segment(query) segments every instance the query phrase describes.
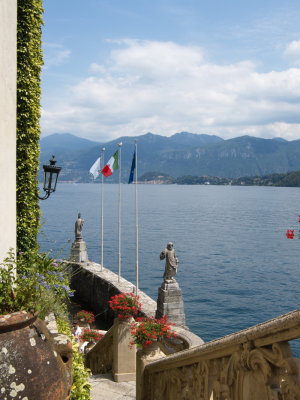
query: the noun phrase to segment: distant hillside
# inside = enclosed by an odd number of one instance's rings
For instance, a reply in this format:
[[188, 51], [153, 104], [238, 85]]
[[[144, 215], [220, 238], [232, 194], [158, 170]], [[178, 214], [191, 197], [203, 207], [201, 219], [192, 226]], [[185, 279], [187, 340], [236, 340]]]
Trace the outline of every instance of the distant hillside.
[[161, 183], [185, 185], [227, 185], [250, 186], [269, 186], [292, 187], [300, 187], [300, 171], [296, 171], [294, 172], [290, 172], [286, 174], [271, 174], [263, 176], [256, 176], [250, 177], [248, 176], [235, 179], [210, 176], [183, 176], [175, 178], [171, 176], [157, 172], [150, 172], [143, 175], [139, 178], [139, 181], [145, 183]]
[[87, 151], [92, 148], [99, 145], [97, 142], [91, 141], [86, 139], [80, 138], [69, 133], [61, 134], [56, 133], [41, 139], [40, 143], [41, 145], [41, 160], [46, 161], [46, 159], [52, 156], [52, 154], [58, 155], [60, 159], [71, 159], [75, 157], [78, 153]]
[[[148, 133], [137, 137], [122, 137], [104, 144], [99, 143], [80, 138], [70, 134], [55, 134], [41, 139], [41, 159], [44, 164], [53, 153], [60, 164], [63, 168], [59, 179], [81, 182], [90, 182], [89, 169], [99, 155], [103, 144], [105, 148], [105, 162], [116, 151], [118, 142], [122, 141], [122, 180], [127, 181], [134, 149], [134, 140], [138, 139], [138, 169], [139, 175], [152, 171], [159, 171], [163, 174], [169, 175], [175, 178], [185, 175], [194, 176], [211, 176], [229, 178], [238, 178], [248, 176], [262, 176], [275, 173], [286, 173], [292, 171], [300, 170], [300, 140], [290, 142], [279, 138], [269, 139], [263, 139], [247, 136], [226, 140], [214, 135], [196, 134], [185, 132], [181, 132], [168, 137]], [[112, 181], [117, 178], [115, 174], [106, 181]]]

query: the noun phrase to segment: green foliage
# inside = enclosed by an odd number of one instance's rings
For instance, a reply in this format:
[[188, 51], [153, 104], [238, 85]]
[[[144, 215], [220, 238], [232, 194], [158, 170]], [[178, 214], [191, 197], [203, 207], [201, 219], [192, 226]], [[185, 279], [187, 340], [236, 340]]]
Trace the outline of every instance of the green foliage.
[[40, 213], [37, 195], [38, 194], [37, 179], [39, 152], [40, 126], [40, 99], [41, 95], [40, 80], [41, 68], [43, 63], [41, 45], [41, 27], [43, 23], [42, 16], [43, 11], [42, 4], [42, 0], [18, 1], [17, 42], [17, 246], [19, 251], [27, 251], [30, 249], [37, 249], [37, 235], [39, 228], [39, 223]]
[[69, 277], [68, 271], [64, 263], [60, 262], [56, 262], [45, 254], [41, 254], [33, 251], [26, 254], [19, 254], [17, 261], [11, 251], [8, 256], [0, 265], [0, 314], [5, 314], [21, 310], [38, 312], [40, 318], [43, 318], [51, 312], [60, 317], [66, 317], [67, 313], [67, 304], [69, 300], [69, 296], [73, 294], [68, 285]]
[[15, 305], [15, 301], [13, 287], [15, 281], [14, 264], [11, 260], [11, 252], [10, 255], [5, 259], [3, 263], [0, 264], [0, 314], [4, 314], [3, 310], [7, 310], [7, 314], [8, 313], [15, 311], [14, 307]]
[[71, 330], [68, 322], [58, 319], [57, 322], [59, 332], [65, 334], [71, 338], [73, 347], [73, 382], [71, 390], [70, 400], [91, 400], [90, 389], [91, 386], [88, 380], [90, 372], [84, 365], [84, 358], [83, 354], [79, 350], [78, 345], [75, 340], [71, 333]]
[[281, 182], [276, 183], [276, 186], [281, 186], [296, 187], [300, 187], [300, 171], [294, 171], [296, 172], [291, 172], [287, 174], [284, 175], [280, 181]]
[[300, 187], [300, 171], [295, 171], [284, 174], [283, 173], [277, 174], [270, 174], [262, 176], [246, 177], [242, 177], [231, 181], [233, 185], [248, 185], [265, 186], [296, 187]]

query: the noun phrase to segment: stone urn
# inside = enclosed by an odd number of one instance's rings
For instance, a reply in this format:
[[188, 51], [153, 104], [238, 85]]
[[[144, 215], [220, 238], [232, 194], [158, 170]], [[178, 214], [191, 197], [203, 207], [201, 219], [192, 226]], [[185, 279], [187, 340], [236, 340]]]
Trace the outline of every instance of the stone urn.
[[68, 337], [60, 334], [52, 335], [48, 330], [44, 322], [35, 315], [22, 311], [6, 315], [0, 317], [0, 399], [10, 399], [10, 398], [34, 400], [65, 400], [69, 399], [71, 385], [72, 383], [72, 345]]

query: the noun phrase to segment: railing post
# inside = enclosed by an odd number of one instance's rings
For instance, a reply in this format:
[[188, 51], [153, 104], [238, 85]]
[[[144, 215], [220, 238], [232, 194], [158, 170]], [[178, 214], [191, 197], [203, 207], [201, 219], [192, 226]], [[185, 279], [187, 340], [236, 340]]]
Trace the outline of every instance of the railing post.
[[113, 350], [113, 377], [116, 382], [121, 382], [134, 381], [136, 378], [136, 345], [130, 345], [132, 338], [130, 332], [130, 324], [133, 322], [133, 318], [123, 321], [122, 321], [117, 318], [114, 321], [114, 327]]
[[136, 400], [143, 400], [143, 380], [144, 370], [147, 364], [152, 362], [165, 356], [160, 347], [158, 342], [154, 342], [153, 344], [147, 347], [138, 350], [136, 356]]

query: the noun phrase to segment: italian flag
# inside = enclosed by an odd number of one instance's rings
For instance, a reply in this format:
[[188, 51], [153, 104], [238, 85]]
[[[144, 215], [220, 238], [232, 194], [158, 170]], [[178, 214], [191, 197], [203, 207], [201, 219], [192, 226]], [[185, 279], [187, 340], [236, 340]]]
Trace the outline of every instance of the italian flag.
[[109, 160], [102, 170], [101, 171], [102, 174], [107, 177], [113, 174], [114, 171], [119, 168], [119, 154], [118, 149]]

